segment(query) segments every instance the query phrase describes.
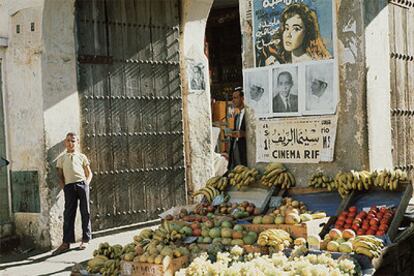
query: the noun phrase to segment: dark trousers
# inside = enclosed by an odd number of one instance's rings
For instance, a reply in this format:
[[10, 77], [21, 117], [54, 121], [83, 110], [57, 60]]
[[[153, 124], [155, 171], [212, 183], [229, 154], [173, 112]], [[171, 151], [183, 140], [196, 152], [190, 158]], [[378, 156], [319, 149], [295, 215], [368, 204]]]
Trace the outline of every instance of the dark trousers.
[[82, 242], [88, 242], [91, 238], [91, 224], [90, 219], [89, 196], [89, 186], [84, 181], [73, 183], [64, 185], [65, 206], [64, 213], [63, 238], [64, 243], [75, 243], [75, 219], [79, 199], [80, 205], [80, 209], [82, 224]]

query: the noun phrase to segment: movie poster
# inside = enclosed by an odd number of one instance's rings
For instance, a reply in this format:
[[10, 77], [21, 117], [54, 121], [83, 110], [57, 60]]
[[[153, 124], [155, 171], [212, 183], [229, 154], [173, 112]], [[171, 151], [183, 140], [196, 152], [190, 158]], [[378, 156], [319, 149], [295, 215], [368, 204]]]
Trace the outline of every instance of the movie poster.
[[335, 45], [336, 37], [335, 1], [331, 0], [253, 0], [253, 39], [255, 68], [268, 68], [270, 76], [269, 83], [271, 99], [270, 100], [271, 106], [266, 117], [296, 117], [304, 115], [322, 115], [335, 114], [338, 100], [338, 70]]

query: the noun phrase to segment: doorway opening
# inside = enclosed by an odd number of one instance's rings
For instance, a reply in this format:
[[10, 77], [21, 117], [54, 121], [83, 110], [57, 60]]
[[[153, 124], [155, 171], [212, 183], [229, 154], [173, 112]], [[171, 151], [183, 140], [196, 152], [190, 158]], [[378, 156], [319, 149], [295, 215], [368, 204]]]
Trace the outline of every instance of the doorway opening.
[[208, 18], [206, 28], [206, 45], [205, 50], [209, 61], [211, 101], [213, 129], [213, 145], [217, 138], [217, 145], [214, 150], [219, 153], [228, 153], [229, 149], [229, 139], [224, 135], [226, 130], [233, 128], [233, 122], [229, 115], [232, 106], [231, 102], [232, 98], [232, 94], [235, 88], [243, 85], [242, 72], [242, 60], [241, 55], [242, 41], [240, 25], [239, 5], [237, 0], [215, 0]]

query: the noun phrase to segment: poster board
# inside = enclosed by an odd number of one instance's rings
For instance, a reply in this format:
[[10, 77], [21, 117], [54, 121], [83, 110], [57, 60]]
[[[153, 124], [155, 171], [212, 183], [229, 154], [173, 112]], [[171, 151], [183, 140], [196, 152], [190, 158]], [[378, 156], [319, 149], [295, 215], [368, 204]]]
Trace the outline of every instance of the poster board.
[[[247, 104], [252, 106], [256, 116], [261, 118], [282, 117], [296, 117], [310, 115], [324, 115], [335, 114], [338, 102], [339, 78], [336, 43], [336, 2], [332, 0], [252, 0], [254, 58], [255, 68], [246, 69], [243, 71], [244, 77], [244, 88]], [[262, 105], [258, 108], [254, 104], [253, 98], [259, 86], [268, 102], [267, 107]], [[256, 79], [260, 72], [268, 78], [268, 83], [262, 80], [258, 82], [251, 81]]]
[[329, 162], [334, 160], [334, 149], [336, 136], [337, 120], [336, 116], [332, 115], [330, 116], [323, 116], [292, 118], [279, 118], [262, 120], [258, 120], [256, 124], [256, 162], [262, 162], [302, 163], [310, 163]]

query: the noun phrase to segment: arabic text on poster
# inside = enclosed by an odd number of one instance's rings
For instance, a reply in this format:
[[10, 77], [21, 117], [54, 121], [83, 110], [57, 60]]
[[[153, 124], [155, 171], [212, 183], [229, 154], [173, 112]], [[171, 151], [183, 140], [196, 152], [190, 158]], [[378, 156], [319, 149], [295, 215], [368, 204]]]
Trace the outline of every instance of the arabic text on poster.
[[257, 162], [273, 162], [296, 163], [313, 163], [333, 161], [335, 139], [336, 135], [336, 130], [337, 120], [335, 116], [326, 116], [322, 117], [316, 117], [288, 119], [289, 118], [258, 121], [256, 131], [257, 152], [256, 154]]

